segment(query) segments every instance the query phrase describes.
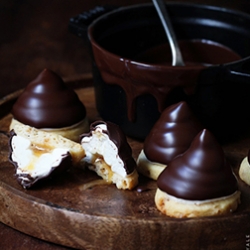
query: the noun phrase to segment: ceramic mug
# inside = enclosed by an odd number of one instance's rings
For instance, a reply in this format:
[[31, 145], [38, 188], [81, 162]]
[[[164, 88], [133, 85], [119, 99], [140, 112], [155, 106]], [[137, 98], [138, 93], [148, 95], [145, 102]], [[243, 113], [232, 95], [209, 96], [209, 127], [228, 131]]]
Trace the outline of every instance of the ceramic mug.
[[[157, 63], [141, 59], [146, 52], [163, 45], [167, 43], [167, 39], [157, 14], [152, 4], [143, 4], [125, 7], [117, 8], [94, 19], [88, 27], [88, 36], [91, 46], [91, 52], [93, 60], [93, 74], [97, 109], [103, 119], [111, 121], [118, 124], [128, 136], [143, 140], [147, 135], [162, 111], [171, 104], [184, 100], [188, 103], [205, 127], [209, 129], [222, 141], [228, 140], [242, 135], [247, 129], [250, 124], [247, 114], [250, 107], [250, 66], [250, 16], [244, 13], [219, 7], [195, 4], [181, 3], [170, 3], [166, 4], [178, 41], [196, 41], [217, 44], [229, 49], [231, 55], [224, 62], [222, 56], [215, 56], [215, 61], [202, 63], [188, 63], [184, 66], [172, 67], [169, 61]], [[193, 54], [204, 54], [205, 50]], [[160, 54], [165, 54], [164, 50], [160, 50]], [[167, 57], [171, 54], [166, 50]]]

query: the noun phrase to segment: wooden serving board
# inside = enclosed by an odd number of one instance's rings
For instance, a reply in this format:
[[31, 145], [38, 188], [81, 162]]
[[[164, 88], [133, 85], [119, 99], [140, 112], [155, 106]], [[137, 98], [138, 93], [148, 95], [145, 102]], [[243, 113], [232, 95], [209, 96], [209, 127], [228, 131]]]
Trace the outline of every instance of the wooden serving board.
[[[132, 191], [119, 190], [113, 185], [102, 184], [96, 185], [101, 180], [93, 172], [76, 168], [72, 168], [66, 175], [45, 181], [35, 188], [28, 190], [23, 189], [17, 182], [14, 176], [14, 168], [8, 161], [9, 150], [8, 145], [8, 138], [5, 133], [0, 133], [0, 221], [9, 226], [22, 232], [47, 241], [79, 249], [203, 249], [246, 249], [249, 243], [250, 233], [250, 188], [239, 179], [239, 186], [242, 193], [240, 206], [236, 212], [227, 216], [186, 219], [174, 219], [163, 215], [155, 208], [154, 199], [156, 188], [156, 182], [140, 176], [139, 187]], [[68, 82], [72, 87], [76, 87], [76, 91], [86, 107], [90, 121], [99, 119], [95, 106], [95, 100], [93, 87], [89, 85], [90, 79], [78, 80]], [[231, 162], [236, 174], [241, 161], [246, 155], [250, 146], [250, 138], [238, 142], [224, 147], [227, 156]], [[11, 108], [20, 91], [3, 98], [0, 102], [0, 130], [7, 132], [10, 121], [12, 117], [10, 113]], [[142, 147], [143, 143], [127, 138], [133, 150], [133, 155], [136, 159]]]

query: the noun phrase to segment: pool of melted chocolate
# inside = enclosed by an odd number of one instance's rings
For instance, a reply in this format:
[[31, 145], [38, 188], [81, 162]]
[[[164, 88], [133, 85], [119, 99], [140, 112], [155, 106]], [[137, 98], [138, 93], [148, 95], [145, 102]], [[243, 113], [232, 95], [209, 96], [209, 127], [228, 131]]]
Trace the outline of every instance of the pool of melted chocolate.
[[[178, 42], [185, 64], [185, 66], [195, 66], [201, 64], [207, 66], [218, 64], [223, 64], [233, 62], [241, 59], [240, 55], [235, 52], [229, 48], [219, 43], [210, 40], [200, 39], [196, 39], [192, 40], [182, 40]], [[141, 53], [134, 58], [137, 61], [149, 64], [157, 64], [162, 65], [171, 66], [172, 57], [170, 47], [168, 43], [164, 43], [153, 47]]]

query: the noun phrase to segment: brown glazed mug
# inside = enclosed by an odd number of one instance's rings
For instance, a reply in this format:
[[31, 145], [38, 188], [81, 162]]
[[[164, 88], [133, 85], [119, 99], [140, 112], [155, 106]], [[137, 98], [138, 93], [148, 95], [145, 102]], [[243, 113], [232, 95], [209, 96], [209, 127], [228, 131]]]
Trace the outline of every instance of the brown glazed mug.
[[[247, 130], [250, 124], [247, 114], [250, 108], [250, 16], [244, 13], [224, 8], [204, 5], [171, 2], [166, 4], [177, 38], [183, 45], [184, 54], [188, 43], [192, 42], [204, 43], [206, 46], [200, 50], [194, 50], [193, 55], [201, 55], [207, 57], [214, 54], [209, 62], [198, 61], [192, 61], [192, 49], [188, 48], [186, 57], [190, 59], [185, 66], [174, 67], [170, 65], [171, 58], [167, 43], [167, 39], [157, 14], [152, 4], [143, 4], [118, 8], [101, 15], [88, 25], [88, 36], [91, 46], [91, 52], [93, 60], [93, 74], [97, 109], [103, 119], [111, 121], [118, 124], [128, 136], [143, 140], [147, 135], [162, 111], [168, 106], [182, 100], [187, 102], [206, 128], [210, 129], [221, 141], [227, 141], [243, 135]], [[150, 60], [157, 54], [158, 59], [165, 56], [170, 59], [157, 63]], [[214, 45], [215, 51], [208, 51], [206, 45]], [[219, 48], [223, 48], [222, 54], [215, 52]]]

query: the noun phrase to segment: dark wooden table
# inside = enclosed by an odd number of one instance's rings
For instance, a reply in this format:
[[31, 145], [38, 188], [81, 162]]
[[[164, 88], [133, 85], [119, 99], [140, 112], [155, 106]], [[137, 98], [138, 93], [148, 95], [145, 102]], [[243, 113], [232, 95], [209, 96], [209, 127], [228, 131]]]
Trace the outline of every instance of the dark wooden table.
[[[123, 6], [128, 5], [149, 2], [145, 0], [121, 0], [118, 2], [114, 0], [86, 0], [82, 1], [76, 0], [40, 0], [36, 1], [28, 0], [1, 0], [0, 6], [0, 98], [23, 87], [37, 76], [44, 68], [48, 68], [56, 72], [63, 77], [67, 78], [76, 77], [91, 73], [91, 63], [86, 41], [75, 36], [68, 31], [68, 25], [69, 19], [86, 10], [91, 9], [98, 5], [102, 5], [106, 4]], [[20, 250], [29, 249], [49, 250], [70, 249], [65, 247], [53, 244], [28, 236], [0, 223], [0, 249], [18, 249]], [[239, 10], [250, 13], [250, 4], [249, 0], [223, 0], [219, 1], [215, 0], [197, 0], [192, 2], [223, 6]]]

